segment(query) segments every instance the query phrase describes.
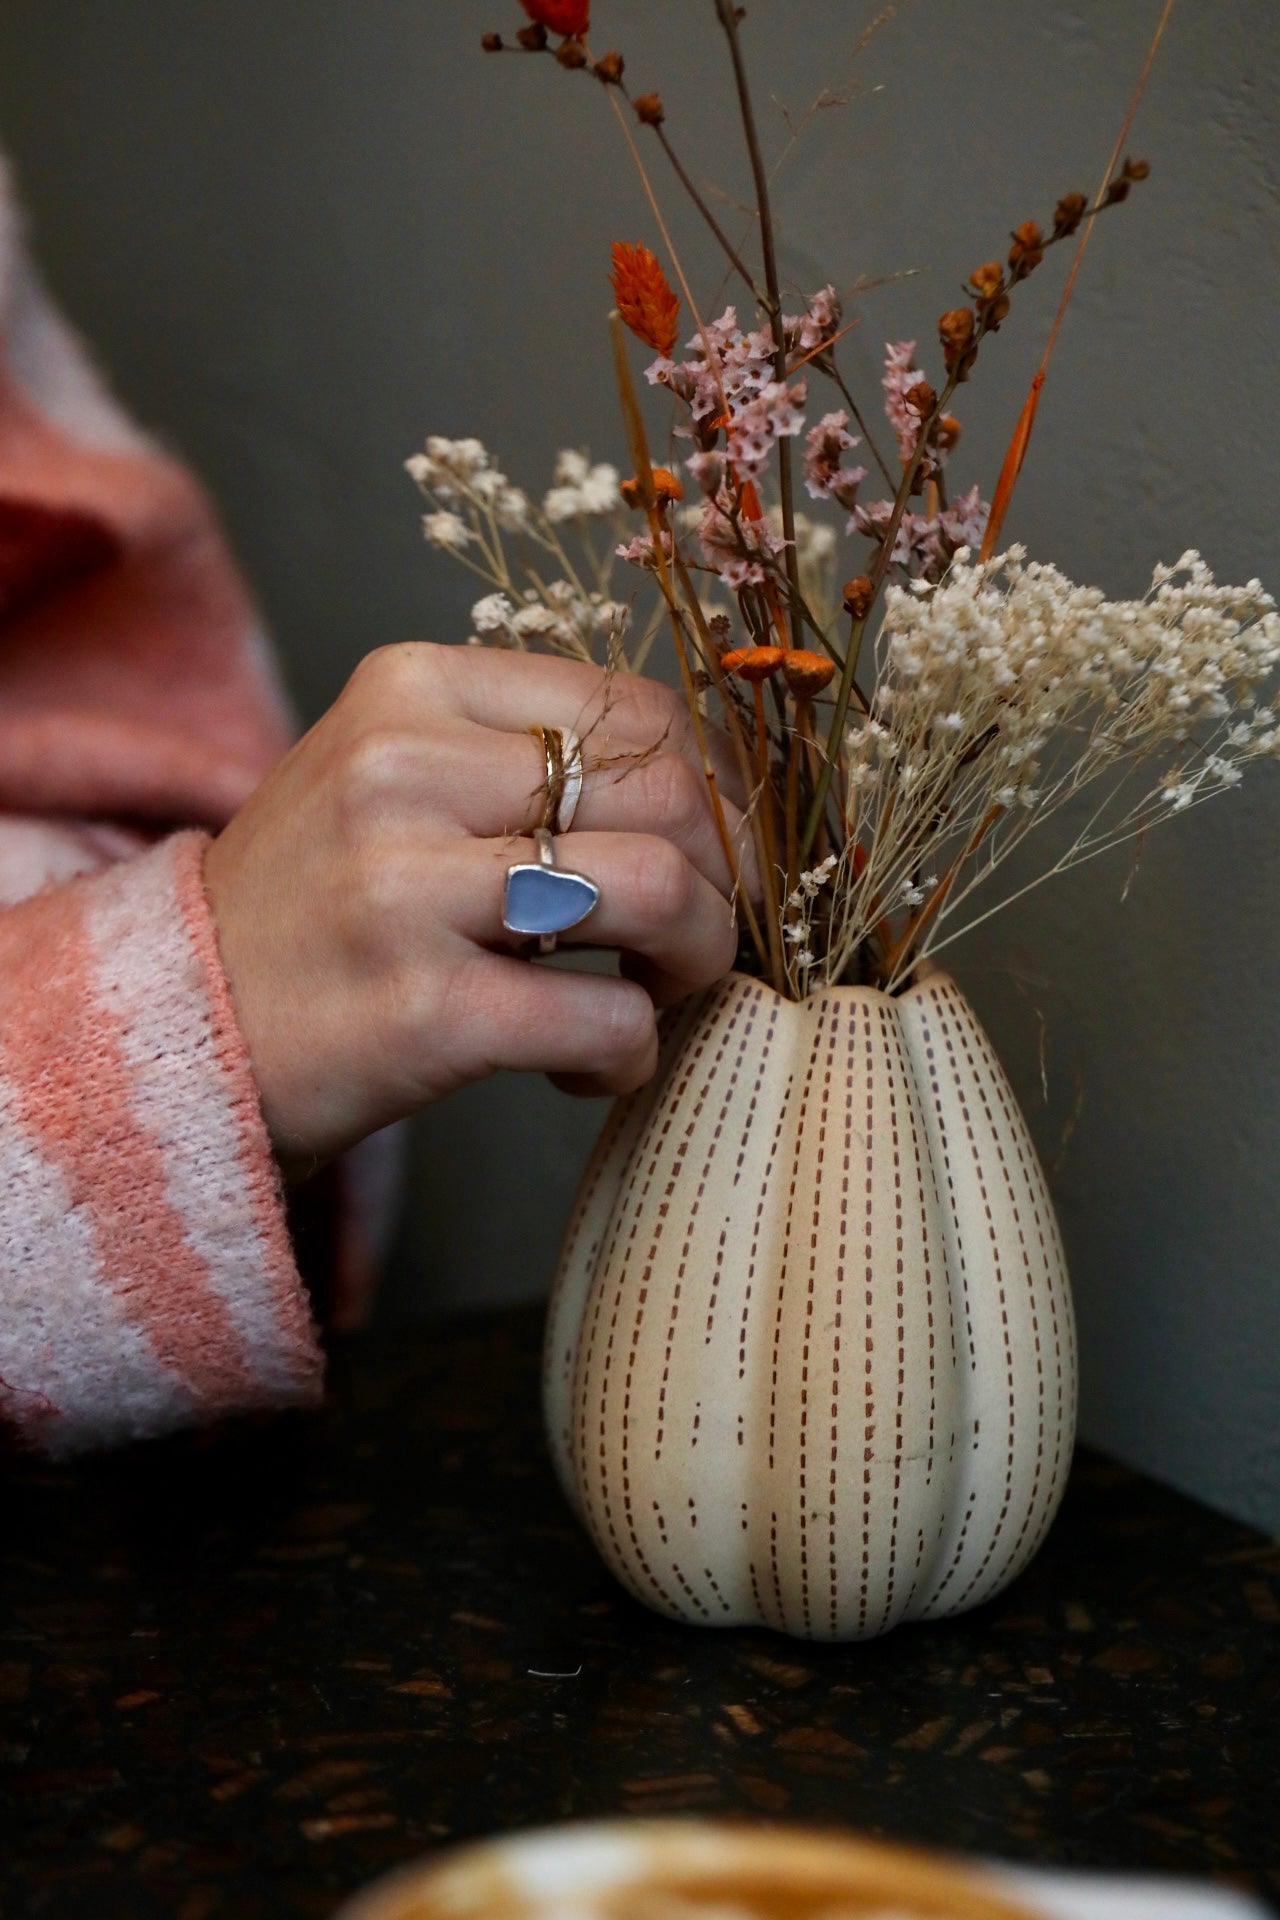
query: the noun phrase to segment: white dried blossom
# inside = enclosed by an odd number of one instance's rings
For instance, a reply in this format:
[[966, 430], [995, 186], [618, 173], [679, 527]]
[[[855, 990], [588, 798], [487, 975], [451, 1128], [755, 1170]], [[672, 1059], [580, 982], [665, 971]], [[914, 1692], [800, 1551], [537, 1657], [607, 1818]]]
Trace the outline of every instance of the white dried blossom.
[[495, 592], [484, 597], [475, 603], [471, 610], [472, 623], [478, 634], [503, 633], [510, 629], [516, 610], [507, 593]]
[[622, 506], [619, 471], [609, 463], [591, 464], [585, 455], [574, 450], [563, 450], [558, 458], [554, 475], [555, 483], [543, 499], [543, 512], [551, 523], [616, 513]]
[[465, 521], [455, 512], [443, 509], [424, 516], [422, 521], [424, 535], [429, 543], [440, 549], [459, 551], [471, 544], [473, 536]]

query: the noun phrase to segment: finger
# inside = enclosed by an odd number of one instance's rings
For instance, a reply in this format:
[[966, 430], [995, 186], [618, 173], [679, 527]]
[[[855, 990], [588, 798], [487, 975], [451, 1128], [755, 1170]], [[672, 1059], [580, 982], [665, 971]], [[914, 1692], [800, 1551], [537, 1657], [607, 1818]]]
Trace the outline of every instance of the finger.
[[[702, 774], [703, 759], [683, 693], [647, 677], [623, 671], [610, 673], [582, 662], [487, 648], [440, 647], [407, 650], [422, 655], [421, 685], [433, 688], [434, 711], [439, 711], [439, 685], [443, 682], [450, 710], [486, 727], [522, 733], [535, 726], [551, 726], [578, 734], [587, 764], [605, 765], [660, 748], [682, 754]], [[704, 721], [702, 729], [711, 767], [723, 792], [740, 808], [746, 803], [737, 756], [726, 735]]]
[[619, 978], [530, 966], [527, 961], [478, 951], [461, 970], [451, 997], [451, 1024], [460, 1035], [482, 1034], [489, 1070], [533, 1071], [568, 1077], [599, 1094], [625, 1094], [644, 1084], [656, 1069], [658, 1054], [656, 1018], [652, 1002], [639, 986]]
[[[717, 980], [731, 969], [738, 948], [733, 912], [723, 896], [670, 841], [648, 835], [576, 834], [556, 842], [558, 867], [583, 874], [600, 888], [600, 899], [588, 916], [563, 937], [566, 945], [614, 948], [639, 955], [665, 977], [665, 997], [673, 997]], [[537, 854], [528, 842], [474, 842], [448, 845], [433, 866], [432, 912], [441, 904], [456, 930], [477, 943], [490, 946], [520, 939], [502, 930], [506, 871], [513, 862], [534, 862]]]
[[[585, 771], [573, 832], [622, 832], [659, 835], [674, 842], [710, 883], [729, 896], [736, 883], [751, 891], [755, 881], [754, 847], [744, 818], [732, 801], [722, 800], [721, 817], [729, 844], [728, 854], [705, 776], [681, 754], [664, 750]], [[531, 735], [514, 735], [460, 722], [424, 743], [418, 803], [479, 838], [501, 838], [512, 833], [527, 833], [542, 820], [546, 796], [546, 767], [543, 746]]]

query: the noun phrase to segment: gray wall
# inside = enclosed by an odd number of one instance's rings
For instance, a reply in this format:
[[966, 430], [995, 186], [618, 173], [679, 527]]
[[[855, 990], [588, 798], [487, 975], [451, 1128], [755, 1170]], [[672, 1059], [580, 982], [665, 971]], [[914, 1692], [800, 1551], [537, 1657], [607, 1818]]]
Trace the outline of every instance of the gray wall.
[[[0, 130], [19, 166], [51, 280], [136, 410], [191, 458], [211, 483], [273, 623], [302, 713], [320, 711], [364, 648], [398, 637], [462, 635], [468, 588], [422, 547], [401, 459], [428, 429], [481, 434], [534, 486], [560, 443], [620, 455], [603, 330], [608, 239], [653, 234], [598, 90], [543, 63], [481, 58], [478, 31], [515, 22], [516, 0], [93, 0], [6, 0], [0, 15]], [[954, 961], [1009, 1064], [1054, 1175], [1081, 1309], [1087, 1436], [1224, 1507], [1280, 1528], [1279, 994], [1275, 860], [1280, 774], [1262, 770], [1243, 791], [1149, 842], [1125, 904], [1123, 857], [1049, 888], [971, 941]], [[1279, 172], [1280, 18], [1273, 0], [1181, 1], [1132, 145], [1154, 162], [1149, 188], [1100, 226], [1052, 376], [1010, 534], [1113, 592], [1139, 589], [1155, 559], [1197, 544], [1224, 577], [1279, 577], [1280, 419], [1273, 360]], [[821, 113], [779, 177], [787, 277], [801, 285], [914, 272], [867, 297], [847, 359], [870, 393], [882, 338], [929, 332], [967, 267], [997, 251], [1008, 226], [1097, 177], [1158, 8], [1155, 0], [906, 0], [856, 66], [860, 89], [848, 109]], [[416, 1309], [540, 1293], [576, 1168], [598, 1118], [535, 1083], [476, 1089], [419, 1122], [406, 1252], [421, 1281], [392, 1304]], [[622, 44], [637, 84], [662, 85], [677, 138], [698, 172], [747, 197], [707, 0], [596, 0], [599, 41]], [[750, 23], [770, 142], [779, 144], [782, 111], [842, 77], [873, 0], [753, 0]], [[969, 429], [957, 473], [991, 482], [1060, 284], [1058, 265], [1033, 281], [964, 400]]]

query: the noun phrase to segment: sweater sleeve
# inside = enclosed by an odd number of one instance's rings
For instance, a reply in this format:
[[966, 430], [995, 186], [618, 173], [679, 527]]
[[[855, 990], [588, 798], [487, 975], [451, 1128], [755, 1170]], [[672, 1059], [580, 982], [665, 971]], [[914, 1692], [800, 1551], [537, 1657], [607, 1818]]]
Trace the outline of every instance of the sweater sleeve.
[[321, 1395], [322, 1360], [307, 1294], [295, 1265], [281, 1192], [245, 1049], [237, 1026], [203, 886], [204, 833], [188, 830], [96, 872], [64, 880], [0, 912], [0, 1418], [21, 1442], [56, 1455], [145, 1436], [241, 1410], [315, 1403]]

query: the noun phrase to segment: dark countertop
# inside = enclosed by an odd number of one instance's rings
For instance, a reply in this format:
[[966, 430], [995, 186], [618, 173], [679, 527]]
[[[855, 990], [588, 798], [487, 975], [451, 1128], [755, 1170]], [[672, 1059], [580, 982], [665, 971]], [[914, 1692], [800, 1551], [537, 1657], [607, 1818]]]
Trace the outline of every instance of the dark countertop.
[[526, 1311], [383, 1331], [337, 1348], [329, 1408], [63, 1467], [8, 1463], [0, 1599], [0, 1915], [186, 1920], [328, 1915], [343, 1895], [385, 1867], [457, 1837], [581, 1816], [670, 1812], [806, 1818], [1041, 1862], [1202, 1873], [1280, 1894], [1280, 1548], [1133, 1473], [1084, 1452], [1048, 1547], [1012, 1590], [978, 1613], [862, 1646], [815, 1648], [763, 1632], [687, 1630], [647, 1614], [614, 1586], [562, 1505], [542, 1450], [535, 1407], [539, 1316]]

